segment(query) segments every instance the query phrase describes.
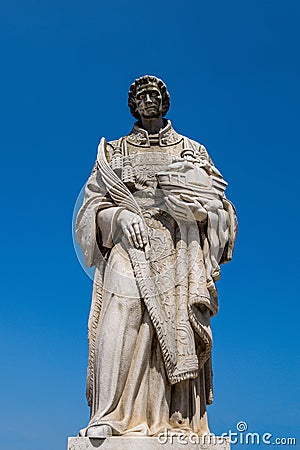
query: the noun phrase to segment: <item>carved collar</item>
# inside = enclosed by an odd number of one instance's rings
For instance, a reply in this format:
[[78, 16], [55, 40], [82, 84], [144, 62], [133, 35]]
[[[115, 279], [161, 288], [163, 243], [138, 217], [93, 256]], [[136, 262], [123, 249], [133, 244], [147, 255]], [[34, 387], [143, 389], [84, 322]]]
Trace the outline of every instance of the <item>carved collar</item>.
[[182, 140], [182, 136], [177, 133], [173, 128], [170, 121], [167, 119], [167, 124], [164, 128], [159, 131], [158, 135], [153, 136], [154, 139], [150, 138], [148, 132], [137, 125], [138, 122], [135, 123], [131, 132], [126, 138], [127, 142], [142, 147], [150, 147], [151, 143], [154, 143], [155, 140], [157, 140], [157, 144], [162, 147], [167, 146], [174, 145]]

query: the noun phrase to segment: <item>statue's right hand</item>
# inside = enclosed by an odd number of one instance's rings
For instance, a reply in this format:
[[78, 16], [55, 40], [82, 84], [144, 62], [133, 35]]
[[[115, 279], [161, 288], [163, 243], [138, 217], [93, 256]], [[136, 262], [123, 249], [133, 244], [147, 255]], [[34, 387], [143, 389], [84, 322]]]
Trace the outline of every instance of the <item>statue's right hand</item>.
[[117, 219], [117, 224], [119, 225], [131, 244], [137, 248], [144, 248], [148, 241], [147, 233], [145, 227], [144, 223], [142, 219], [139, 215], [127, 210], [122, 210]]

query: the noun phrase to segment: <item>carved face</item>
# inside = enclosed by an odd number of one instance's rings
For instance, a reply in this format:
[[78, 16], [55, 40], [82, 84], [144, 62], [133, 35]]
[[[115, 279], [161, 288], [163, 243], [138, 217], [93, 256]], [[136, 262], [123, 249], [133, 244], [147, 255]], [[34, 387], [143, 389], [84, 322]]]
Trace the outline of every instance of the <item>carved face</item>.
[[157, 118], [162, 116], [162, 98], [161, 93], [157, 86], [153, 85], [145, 85], [139, 87], [136, 93], [135, 102], [136, 100], [136, 110], [139, 114], [141, 118]]

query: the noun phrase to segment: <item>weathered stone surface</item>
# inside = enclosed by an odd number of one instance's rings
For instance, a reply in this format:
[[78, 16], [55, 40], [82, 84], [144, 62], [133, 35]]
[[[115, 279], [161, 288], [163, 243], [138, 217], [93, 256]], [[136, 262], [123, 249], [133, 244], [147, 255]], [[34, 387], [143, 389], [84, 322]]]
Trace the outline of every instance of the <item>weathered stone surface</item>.
[[166, 443], [159, 443], [158, 438], [148, 437], [111, 437], [104, 439], [99, 439], [75, 437], [70, 437], [68, 440], [68, 450], [130, 450], [198, 450], [230, 450], [230, 445], [228, 441], [224, 442], [220, 437], [221, 443], [209, 444], [199, 444], [187, 441], [180, 443], [175, 437], [171, 443], [170, 440]]
[[[156, 436], [161, 429], [184, 429], [199, 435], [209, 431], [206, 407], [213, 402], [212, 368], [212, 340], [211, 319], [218, 311], [218, 296], [216, 283], [220, 276], [220, 265], [231, 260], [237, 230], [234, 206], [225, 196], [226, 182], [213, 163], [203, 145], [176, 132], [170, 121], [164, 118], [170, 103], [169, 94], [163, 81], [153, 76], [143, 76], [130, 86], [128, 103], [132, 114], [138, 120], [128, 135], [109, 142], [102, 138], [99, 145], [96, 162], [85, 189], [84, 203], [78, 214], [76, 232], [88, 267], [95, 265], [94, 287], [89, 322], [89, 353], [87, 387], [87, 399], [91, 409], [90, 422], [80, 433], [81, 437], [100, 438], [138, 433], [143, 436]], [[149, 442], [142, 445], [157, 445], [148, 437]], [[110, 446], [110, 439], [99, 445]], [[92, 445], [86, 439], [82, 445]]]

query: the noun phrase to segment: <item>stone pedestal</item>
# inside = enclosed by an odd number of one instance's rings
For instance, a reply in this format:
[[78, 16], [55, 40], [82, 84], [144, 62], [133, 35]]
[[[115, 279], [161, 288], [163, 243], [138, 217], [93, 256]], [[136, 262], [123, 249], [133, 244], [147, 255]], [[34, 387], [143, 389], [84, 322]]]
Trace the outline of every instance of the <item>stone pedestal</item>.
[[160, 437], [111, 437], [104, 439], [81, 437], [69, 437], [68, 442], [68, 450], [230, 450], [229, 438], [225, 438], [213, 436], [206, 438], [205, 440], [195, 435], [188, 437]]

